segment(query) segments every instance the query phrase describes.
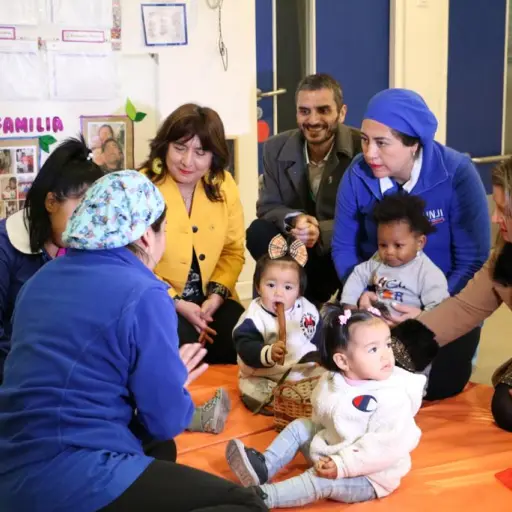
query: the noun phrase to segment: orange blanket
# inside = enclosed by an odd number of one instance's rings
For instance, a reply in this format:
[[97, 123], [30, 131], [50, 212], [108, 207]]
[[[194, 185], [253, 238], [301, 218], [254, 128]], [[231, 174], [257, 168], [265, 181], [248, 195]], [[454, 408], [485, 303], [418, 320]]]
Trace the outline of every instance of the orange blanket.
[[[423, 407], [416, 419], [423, 433], [419, 447], [412, 454], [413, 468], [396, 492], [384, 499], [362, 504], [350, 505], [324, 501], [299, 509], [303, 511], [329, 511], [350, 510], [354, 512], [402, 511], [429, 512], [461, 511], [512, 512], [512, 492], [496, 478], [495, 474], [512, 466], [512, 434], [502, 431], [494, 425], [489, 408], [493, 388], [481, 385], [470, 385], [461, 395], [441, 402], [429, 404]], [[192, 394], [197, 405], [206, 401], [217, 387], [224, 386], [229, 392], [234, 405], [225, 430], [221, 435], [185, 433], [177, 438], [179, 462], [234, 480], [224, 456], [227, 440], [237, 437], [248, 445], [263, 451], [275, 436], [272, 418], [253, 415], [244, 408], [238, 397], [236, 367], [219, 366], [211, 368], [192, 385]], [[306, 463], [299, 454], [289, 467], [279, 473], [278, 479], [286, 478], [306, 469]]]

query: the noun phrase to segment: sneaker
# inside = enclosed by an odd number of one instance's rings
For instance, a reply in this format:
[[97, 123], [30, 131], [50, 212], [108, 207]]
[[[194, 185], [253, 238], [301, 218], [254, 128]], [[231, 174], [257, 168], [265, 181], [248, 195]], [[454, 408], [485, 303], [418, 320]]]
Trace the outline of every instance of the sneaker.
[[246, 448], [242, 442], [237, 439], [232, 439], [228, 444], [226, 450], [226, 458], [231, 469], [244, 487], [257, 486], [266, 483], [268, 479], [268, 470], [266, 466], [265, 458], [263, 454], [251, 448]]

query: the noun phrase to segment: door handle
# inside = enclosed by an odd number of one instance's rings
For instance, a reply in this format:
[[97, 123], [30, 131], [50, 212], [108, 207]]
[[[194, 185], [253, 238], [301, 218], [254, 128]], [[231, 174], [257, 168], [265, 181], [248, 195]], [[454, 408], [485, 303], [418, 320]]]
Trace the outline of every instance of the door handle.
[[284, 88], [280, 88], [280, 89], [273, 90], [265, 92], [263, 92], [259, 89], [257, 89], [257, 100], [259, 100], [263, 98], [276, 96], [284, 94], [288, 91]]
[[498, 155], [482, 157], [472, 157], [471, 159], [473, 163], [478, 164], [482, 164], [497, 163], [506, 160], [511, 157], [512, 157], [512, 154], [505, 154], [503, 155]]

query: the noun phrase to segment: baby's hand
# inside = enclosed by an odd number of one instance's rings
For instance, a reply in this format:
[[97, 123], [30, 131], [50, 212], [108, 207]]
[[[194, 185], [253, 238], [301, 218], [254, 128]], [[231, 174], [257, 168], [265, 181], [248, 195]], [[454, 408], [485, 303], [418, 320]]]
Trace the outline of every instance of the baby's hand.
[[273, 361], [278, 364], [282, 364], [284, 363], [284, 359], [287, 352], [286, 350], [285, 343], [282, 341], [277, 341], [272, 345], [271, 352], [271, 356]]
[[329, 479], [336, 479], [338, 471], [337, 472], [337, 467], [334, 461], [329, 457], [321, 457], [319, 461], [315, 463], [315, 469], [319, 477]]

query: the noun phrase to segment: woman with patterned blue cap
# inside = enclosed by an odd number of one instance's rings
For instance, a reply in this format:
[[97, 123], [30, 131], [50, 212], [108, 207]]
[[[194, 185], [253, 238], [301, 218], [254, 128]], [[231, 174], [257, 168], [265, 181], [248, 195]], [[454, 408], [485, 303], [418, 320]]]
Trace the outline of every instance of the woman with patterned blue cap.
[[[48, 263], [28, 281], [19, 294], [14, 316], [11, 352], [6, 359], [4, 381], [0, 389], [0, 500], [2, 511], [44, 512], [145, 511], [262, 511], [267, 509], [257, 495], [215, 476], [175, 463], [176, 449], [172, 439], [189, 425], [195, 408], [186, 386], [207, 368], [201, 361], [206, 352], [196, 343], [178, 349], [177, 316], [166, 286], [151, 272], [162, 256], [165, 246], [165, 203], [159, 191], [146, 177], [136, 171], [122, 171], [105, 175], [90, 188], [68, 222], [62, 241], [69, 249], [66, 255]], [[153, 441], [143, 446], [143, 438]]]
[[[446, 275], [450, 294], [456, 295], [483, 265], [488, 256], [490, 248], [490, 220], [484, 187], [478, 174], [469, 157], [434, 141], [438, 121], [420, 95], [407, 89], [387, 89], [376, 94], [369, 102], [362, 124], [362, 154], [356, 157], [344, 175], [338, 191], [332, 246], [333, 258], [340, 280], [345, 281], [355, 265], [370, 259], [377, 249], [377, 228], [372, 214], [375, 205], [386, 195], [392, 193], [408, 193], [420, 196], [426, 203], [425, 213], [437, 230], [429, 236], [424, 252]], [[427, 399], [440, 399], [459, 393], [468, 382], [472, 369], [472, 360], [479, 342], [481, 328], [477, 328], [449, 345], [442, 348], [433, 363], [429, 379]], [[417, 309], [396, 303], [395, 309], [401, 320], [417, 316]], [[372, 295], [367, 291], [360, 300], [361, 306], [367, 307]]]

